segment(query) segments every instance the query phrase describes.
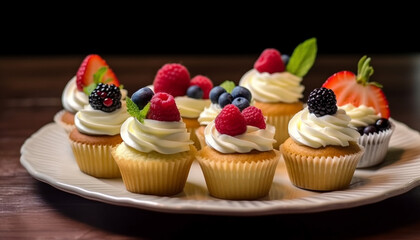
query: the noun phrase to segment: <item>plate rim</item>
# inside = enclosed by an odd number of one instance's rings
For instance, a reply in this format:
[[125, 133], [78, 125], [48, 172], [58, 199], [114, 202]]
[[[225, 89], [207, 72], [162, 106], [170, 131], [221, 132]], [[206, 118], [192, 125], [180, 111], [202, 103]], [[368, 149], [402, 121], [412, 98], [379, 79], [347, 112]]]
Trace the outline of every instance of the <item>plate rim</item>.
[[[21, 155], [20, 162], [24, 168], [28, 171], [31, 176], [40, 181], [50, 185], [62, 191], [88, 199], [103, 202], [109, 204], [121, 206], [132, 207], [153, 211], [171, 213], [198, 214], [214, 215], [247, 216], [254, 216], [284, 214], [297, 213], [309, 213], [326, 211], [349, 208], [365, 205], [381, 201], [407, 192], [420, 185], [420, 176], [412, 179], [408, 179], [376, 194], [359, 197], [356, 202], [349, 199], [342, 199], [330, 203], [320, 202], [317, 204], [311, 203], [311, 207], [305, 206], [306, 202], [320, 195], [298, 198], [303, 202], [300, 204], [295, 204], [293, 208], [288, 208], [283, 205], [276, 204], [276, 202], [283, 202], [292, 201], [296, 199], [284, 200], [262, 200], [268, 203], [263, 206], [253, 207], [247, 207], [245, 212], [243, 207], [235, 207], [227, 208], [222, 204], [211, 205], [205, 204], [205, 200], [188, 200], [184, 204], [168, 205], [163, 204], [158, 201], [133, 199], [128, 197], [121, 197], [109, 195], [103, 193], [90, 191], [83, 188], [59, 181], [53, 177], [43, 173], [36, 168], [26, 159], [28, 152], [27, 146], [41, 136], [45, 132], [53, 128], [60, 128], [56, 123], [52, 122], [44, 125], [25, 140], [20, 149]], [[254, 202], [262, 202], [259, 200], [248, 200], [244, 201], [240, 200], [225, 200], [214, 198], [214, 201], [233, 203], [236, 205], [255, 205]], [[404, 124], [393, 119], [391, 120], [397, 125], [396, 132], [400, 128], [410, 131], [420, 139], [420, 133]], [[345, 192], [349, 190], [341, 190], [324, 193], [323, 196], [333, 194], [337, 192]], [[172, 197], [161, 197], [153, 196], [159, 199], [169, 199]], [[418, 155], [417, 163], [420, 167], [420, 155]], [[141, 195], [147, 198], [151, 196], [148, 195]], [[392, 169], [392, 164], [387, 167]], [[136, 194], [137, 197], [142, 194]]]

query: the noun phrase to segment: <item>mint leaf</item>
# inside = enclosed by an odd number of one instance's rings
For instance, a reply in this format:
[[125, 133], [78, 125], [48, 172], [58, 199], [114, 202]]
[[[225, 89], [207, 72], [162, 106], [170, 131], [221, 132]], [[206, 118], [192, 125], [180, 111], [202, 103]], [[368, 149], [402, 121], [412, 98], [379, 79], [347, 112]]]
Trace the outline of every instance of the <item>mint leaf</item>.
[[138, 107], [129, 97], [126, 97], [127, 112], [132, 116], [136, 118], [141, 122], [143, 123], [146, 117], [150, 107], [150, 101], [141, 111]]
[[93, 77], [94, 81], [94, 83], [98, 84], [101, 83], [104, 76], [108, 69], [108, 67], [104, 66], [100, 68], [94, 73]]
[[97, 84], [95, 83], [93, 83], [89, 85], [84, 87], [83, 90], [86, 95], [90, 96], [91, 92], [97, 87]]
[[317, 45], [316, 38], [310, 38], [297, 46], [294, 50], [287, 65], [286, 70], [291, 73], [300, 77], [305, 76], [310, 69], [314, 64], [317, 52]]
[[228, 93], [231, 93], [232, 91], [235, 87], [236, 86], [234, 82], [232, 81], [227, 80], [225, 81], [221, 84], [220, 83], [220, 87], [224, 88]]

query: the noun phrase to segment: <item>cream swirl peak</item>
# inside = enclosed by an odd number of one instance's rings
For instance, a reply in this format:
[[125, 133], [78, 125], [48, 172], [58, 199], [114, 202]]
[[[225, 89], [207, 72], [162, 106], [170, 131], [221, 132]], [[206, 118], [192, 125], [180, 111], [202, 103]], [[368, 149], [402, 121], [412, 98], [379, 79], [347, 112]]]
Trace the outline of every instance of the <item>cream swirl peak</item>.
[[261, 102], [280, 102], [291, 103], [298, 102], [303, 96], [304, 87], [301, 83], [302, 77], [297, 76], [292, 74], [288, 72], [279, 72], [271, 73], [265, 72], [261, 73], [254, 69], [250, 69], [241, 79], [239, 85], [248, 88], [251, 92], [254, 99]]
[[98, 110], [93, 109], [90, 105], [86, 105], [83, 109], [76, 113], [75, 118], [75, 124], [77, 129], [82, 133], [93, 135], [116, 135], [120, 133], [121, 126], [124, 122], [129, 116], [127, 112], [126, 103], [124, 100], [120, 108], [112, 112], [105, 112]]
[[248, 125], [245, 133], [235, 136], [231, 136], [226, 134], [222, 134], [218, 132], [215, 126], [215, 122], [213, 121], [207, 125], [204, 132], [207, 145], [218, 151], [222, 153], [245, 153], [250, 152], [253, 150], [264, 151], [268, 151], [273, 150], [273, 143], [275, 143], [274, 137], [275, 131], [274, 126], [267, 124], [265, 129], [261, 129], [257, 127], [251, 126]]
[[175, 97], [175, 101], [180, 113], [182, 117], [191, 118], [198, 118], [200, 114], [204, 109], [206, 107], [210, 106], [211, 102], [209, 99], [196, 99], [185, 96], [177, 96], [179, 97]]
[[213, 103], [211, 103], [211, 105], [205, 108], [200, 114], [198, 120], [201, 126], [202, 125], [207, 125], [216, 118], [219, 113], [220, 113], [222, 109], [219, 104]]
[[70, 112], [75, 113], [80, 110], [86, 105], [89, 104], [88, 100], [88, 96], [83, 92], [78, 90], [77, 88], [76, 81], [76, 76], [74, 76], [66, 85], [63, 91], [61, 99], [64, 109]]
[[336, 113], [332, 115], [326, 115], [318, 117], [314, 114], [309, 112], [308, 107], [306, 107], [296, 114], [294, 116], [290, 121], [288, 127], [289, 134], [292, 139], [300, 144], [315, 148], [324, 147], [328, 145], [345, 146], [349, 146], [349, 142], [356, 142], [360, 136], [356, 129], [349, 127], [349, 124], [351, 119], [343, 109], [338, 109]]
[[191, 148], [188, 146], [194, 143], [190, 139], [190, 135], [187, 131], [185, 124], [181, 121], [159, 121], [145, 118], [142, 124], [138, 119], [131, 117], [125, 121], [121, 127], [121, 136], [125, 144], [141, 152], [148, 152], [155, 151], [164, 154], [171, 154], [187, 151]]
[[346, 114], [350, 116], [351, 120], [350, 122], [350, 126], [355, 127], [363, 127], [367, 126], [376, 122], [380, 117], [376, 112], [374, 108], [363, 105], [356, 107], [350, 103], [345, 105], [338, 107], [346, 111]]

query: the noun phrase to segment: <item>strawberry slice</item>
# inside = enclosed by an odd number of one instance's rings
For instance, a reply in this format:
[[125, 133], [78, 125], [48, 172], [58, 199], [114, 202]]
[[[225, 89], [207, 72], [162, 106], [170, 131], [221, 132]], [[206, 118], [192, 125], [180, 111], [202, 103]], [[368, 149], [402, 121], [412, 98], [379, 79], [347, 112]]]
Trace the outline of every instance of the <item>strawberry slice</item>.
[[77, 77], [76, 81], [77, 87], [79, 91], [83, 91], [83, 88], [90, 85], [94, 82], [94, 74], [102, 67], [106, 67], [108, 68], [101, 82], [108, 84], [113, 84], [118, 87], [120, 84], [114, 73], [103, 58], [96, 54], [91, 54], [86, 56], [79, 68], [77, 72]]
[[350, 103], [357, 107], [358, 106], [363, 105], [372, 107], [380, 114], [382, 118], [390, 118], [390, 111], [388, 102], [380, 84], [375, 82], [369, 82], [369, 78], [373, 73], [373, 68], [369, 65], [370, 59], [365, 56], [359, 60], [358, 75], [356, 76], [353, 72], [347, 71], [342, 71], [334, 74], [327, 79], [322, 86], [333, 90], [337, 99], [337, 105], [340, 106]]

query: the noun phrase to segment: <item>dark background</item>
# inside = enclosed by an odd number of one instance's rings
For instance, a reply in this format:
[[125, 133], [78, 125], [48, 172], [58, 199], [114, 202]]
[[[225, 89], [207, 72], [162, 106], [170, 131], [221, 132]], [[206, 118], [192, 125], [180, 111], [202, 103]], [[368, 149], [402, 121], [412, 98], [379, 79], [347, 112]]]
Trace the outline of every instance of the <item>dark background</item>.
[[354, 2], [340, 6], [299, 3], [294, 6], [283, 6], [283, 1], [274, 6], [251, 4], [244, 9], [237, 6], [190, 6], [181, 12], [175, 2], [170, 6], [163, 2], [158, 6], [153, 7], [137, 6], [120, 6], [103, 4], [101, 9], [90, 8], [86, 9], [82, 6], [50, 6], [42, 11], [32, 11], [31, 7], [11, 9], [12, 13], [8, 15], [9, 9], [2, 9], [1, 22], [1, 40], [0, 55], [62, 55], [77, 54], [83, 55], [92, 53], [128, 55], [159, 54], [258, 54], [267, 47], [274, 47], [283, 53], [290, 54], [299, 43], [310, 37], [316, 37], [318, 41], [318, 54], [407, 54], [420, 53], [419, 22], [417, 7], [399, 4], [387, 5], [378, 5]]

